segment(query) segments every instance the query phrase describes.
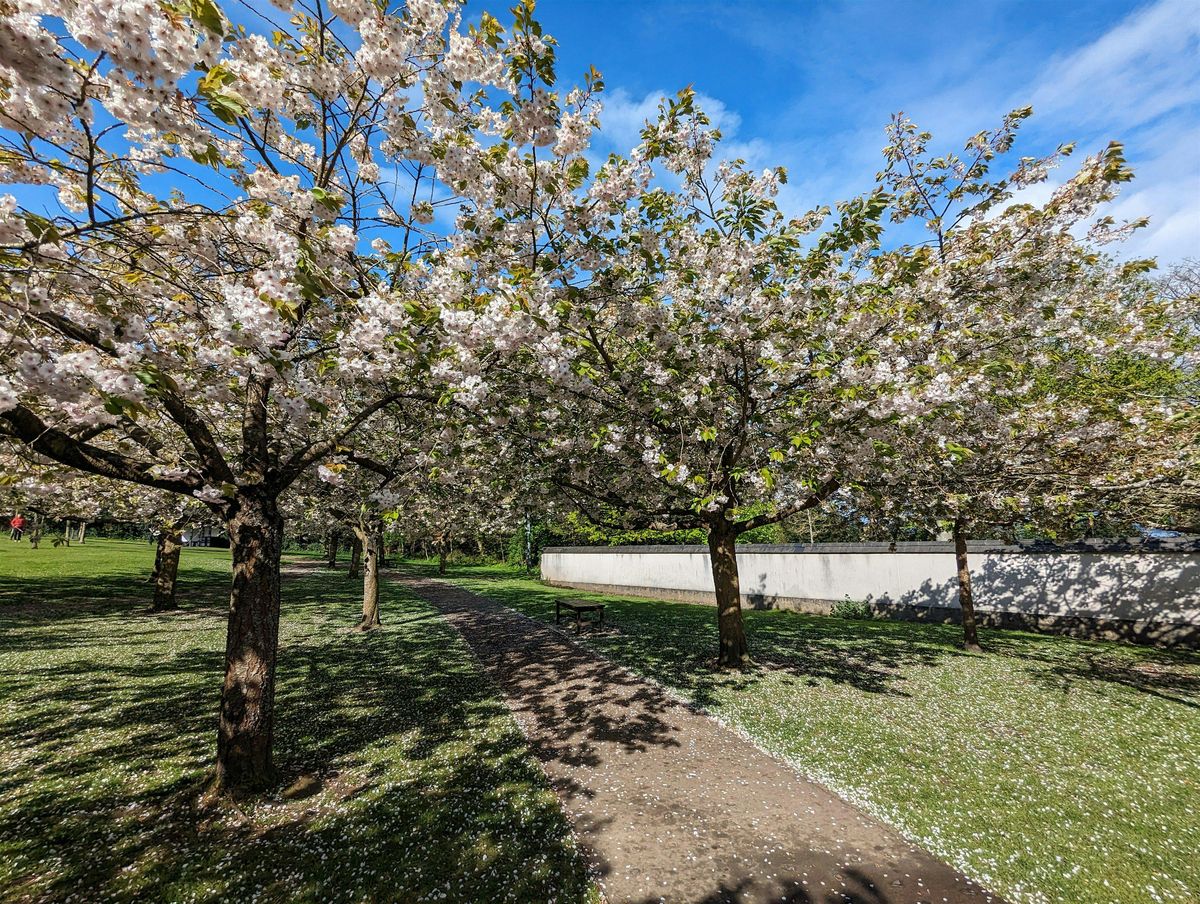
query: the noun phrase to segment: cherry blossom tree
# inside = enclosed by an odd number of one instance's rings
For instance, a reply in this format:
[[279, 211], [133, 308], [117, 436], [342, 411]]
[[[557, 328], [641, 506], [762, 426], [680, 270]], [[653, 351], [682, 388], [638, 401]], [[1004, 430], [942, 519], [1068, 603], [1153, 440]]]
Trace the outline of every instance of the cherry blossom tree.
[[403, 463], [379, 455], [390, 444], [390, 439], [381, 442], [378, 435], [371, 444], [377, 459], [354, 453], [347, 449], [309, 476], [304, 487], [289, 501], [289, 505], [319, 514], [321, 524], [332, 533], [339, 528], [330, 526], [331, 522], [348, 531], [355, 541], [347, 576], [355, 579], [361, 575], [363, 586], [361, 617], [357, 628], [371, 631], [382, 624], [379, 601], [379, 570], [383, 563], [387, 525], [394, 518], [395, 482], [402, 478], [407, 469]]
[[[1009, 179], [987, 183], [989, 162], [1008, 151], [1027, 110], [1009, 115], [998, 130], [973, 137], [964, 158], [926, 156], [927, 137], [901, 117], [892, 126], [884, 171], [872, 193], [838, 205], [838, 215], [825, 227], [828, 209], [789, 219], [773, 201], [784, 171], [749, 172], [741, 161], [713, 162], [720, 136], [685, 91], [664, 106], [629, 159], [612, 158], [594, 177], [568, 154], [527, 208], [498, 206], [488, 222], [464, 222], [456, 251], [473, 256], [485, 303], [447, 318], [451, 334], [463, 330], [461, 396], [480, 405], [557, 493], [597, 523], [635, 527], [702, 528], [708, 537], [718, 611], [719, 665], [738, 667], [747, 660], [735, 542], [738, 535], [828, 503], [835, 495], [895, 477], [900, 448], [952, 448], [969, 423], [995, 427], [989, 405], [1007, 406], [1051, 437], [1065, 424], [1100, 433], [1116, 430], [1110, 405], [1103, 428], [1088, 416], [1045, 414], [1054, 396], [1025, 387], [1035, 364], [1045, 380], [1057, 355], [1072, 355], [1086, 366], [1133, 342], [1147, 354], [1168, 354], [1156, 330], [1170, 316], [1142, 291], [1141, 264], [1108, 265], [1092, 247], [1129, 231], [1104, 218], [1094, 222], [1086, 242], [1074, 237], [1129, 174], [1117, 146], [1085, 162], [1078, 175], [1042, 206], [1013, 203], [1012, 193], [1042, 181], [1068, 148], [1045, 160], [1023, 160]], [[889, 251], [882, 238], [885, 211], [898, 223], [921, 216], [934, 238]], [[995, 467], [1023, 471], [1020, 446], [989, 449]], [[480, 344], [478, 324], [496, 319], [507, 326], [500, 339]], [[1087, 333], [1104, 323], [1104, 341]]]
[[924, 307], [927, 318], [920, 328], [929, 338], [928, 355], [895, 355], [874, 365], [918, 374], [938, 392], [897, 406], [892, 431], [876, 440], [883, 453], [878, 472], [864, 481], [865, 496], [884, 519], [920, 524], [933, 531], [949, 524], [955, 545], [965, 646], [979, 650], [966, 541], [979, 526], [1018, 522], [1051, 530], [1118, 487], [1181, 479], [1185, 463], [1165, 437], [1180, 430], [1179, 412], [1164, 392], [1196, 342], [1181, 327], [1187, 306], [1157, 291], [1144, 274], [1151, 262], [1117, 263], [1099, 253], [1099, 246], [1123, 237], [1140, 224], [1116, 224], [1100, 211], [1132, 175], [1117, 144], [1090, 158], [1043, 204], [1016, 203], [1013, 194], [1041, 181], [1072, 150], [1067, 146], [1045, 159], [1023, 158], [1011, 174], [996, 179], [990, 171], [1011, 147], [1028, 108], [1009, 115], [998, 129], [972, 137], [962, 154], [935, 155], [927, 149], [931, 137], [900, 115], [892, 123], [881, 183], [888, 192], [894, 222], [919, 221], [927, 238], [875, 256], [871, 276], [900, 304]]
[[148, 527], [156, 536], [156, 551], [154, 565], [149, 581], [153, 586], [152, 612], [176, 609], [176, 586], [184, 526], [210, 522], [213, 517], [207, 506], [194, 499], [151, 488], [101, 478], [59, 465], [18, 448], [11, 454], [0, 456], [0, 497], [7, 506], [33, 512], [39, 523], [30, 533], [31, 543], [40, 538], [41, 522], [48, 516], [68, 519], [62, 540], [68, 546], [71, 539], [70, 522], [77, 522], [80, 539], [86, 523], [98, 521], [109, 521]]
[[[751, 173], [738, 160], [715, 166], [711, 158], [720, 136], [686, 91], [665, 106], [629, 159], [612, 158], [591, 181], [542, 198], [535, 214], [504, 210], [478, 240], [489, 255], [531, 221], [544, 235], [537, 255], [527, 254], [521, 269], [510, 263], [495, 281], [490, 307], [451, 318], [449, 329], [507, 312], [505, 341], [472, 350], [476, 371], [464, 379], [466, 397], [481, 396], [494, 426], [559, 496], [597, 522], [629, 527], [701, 528], [707, 533], [718, 607], [719, 664], [738, 668], [748, 660], [735, 543], [738, 535], [820, 505], [873, 460], [870, 426], [888, 415], [880, 399], [891, 391], [889, 374], [855, 366], [905, 323], [853, 277], [879, 228], [884, 202], [878, 195], [847, 202], [823, 236], [812, 236], [827, 210], [796, 219], [785, 216], [773, 200], [784, 172]], [[535, 244], [508, 247], [507, 260]]]
[[346, 447], [308, 478], [306, 494], [299, 503], [310, 510], [328, 513], [351, 531], [362, 549], [363, 598], [359, 629], [368, 631], [382, 625], [379, 603], [380, 570], [385, 556], [385, 537], [389, 531], [402, 537], [431, 537], [444, 571], [447, 554], [455, 536], [469, 537], [484, 532], [504, 520], [507, 508], [503, 493], [505, 467], [502, 459], [495, 458], [495, 448], [470, 427], [466, 412], [458, 406], [433, 402], [413, 402], [390, 409], [387, 422], [362, 441]]
[[10, 195], [0, 200], [0, 347], [0, 425], [41, 455], [82, 471], [200, 499], [226, 522], [233, 551], [233, 579], [215, 775], [217, 787], [253, 788], [270, 782], [282, 522], [279, 499], [304, 472], [322, 462], [409, 389], [406, 378], [436, 354], [438, 306], [463, 289], [458, 274], [427, 259], [442, 240], [433, 222], [438, 206], [459, 201], [469, 207], [499, 189], [478, 183], [498, 135], [525, 146], [557, 127], [557, 98], [544, 92], [531, 101], [518, 91], [517, 71], [550, 47], [525, 4], [508, 34], [490, 15], [466, 29], [454, 4], [415, 0], [396, 10], [360, 0], [287, 8], [290, 18], [256, 10], [253, 22], [234, 23], [210, 0], [186, 0], [182, 4], [83, 2], [63, 7], [23, 0], [0, 11], [0, 179], [54, 190], [61, 213], [48, 216]]
[[134, 510], [123, 496], [106, 497], [107, 486], [96, 480], [83, 479], [81, 475], [23, 454], [18, 451], [0, 456], [0, 497], [3, 501], [3, 507], [15, 511], [27, 512], [32, 516], [28, 535], [32, 548], [39, 548], [46, 525], [53, 520], [62, 520], [64, 533], [53, 544], [69, 546], [73, 539], [78, 540], [83, 525], [99, 519], [109, 513], [115, 500], [118, 509], [115, 513], [118, 519]]
[[397, 527], [402, 525], [407, 538], [415, 539], [428, 538], [438, 558], [438, 573], [445, 575], [449, 555], [457, 545], [492, 534], [515, 529], [520, 518], [512, 484], [505, 469], [496, 465], [504, 460], [493, 458], [494, 452], [489, 446], [467, 440], [441, 450], [422, 479], [408, 483], [402, 496], [396, 500]]

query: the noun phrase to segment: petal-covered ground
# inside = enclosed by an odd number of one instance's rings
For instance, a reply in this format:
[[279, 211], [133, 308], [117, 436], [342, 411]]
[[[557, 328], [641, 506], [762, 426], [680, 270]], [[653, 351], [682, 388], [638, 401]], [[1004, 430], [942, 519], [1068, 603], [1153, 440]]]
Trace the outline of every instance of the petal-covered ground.
[[184, 550], [180, 612], [152, 616], [147, 611], [153, 548], [143, 543], [89, 540], [85, 547], [31, 549], [5, 541], [0, 548], [0, 902], [100, 901], [595, 901], [596, 891], [555, 797], [519, 731], [460, 638], [428, 605], [393, 585], [383, 591], [383, 631], [355, 633], [360, 585], [342, 573], [309, 569], [284, 580], [275, 758], [287, 777], [278, 794], [240, 808], [197, 808], [197, 798], [213, 755], [216, 707], [223, 661], [228, 551]]
[[[747, 632], [759, 667], [740, 675], [715, 675], [716, 621], [712, 607], [613, 597], [547, 587], [507, 567], [452, 568], [450, 579], [534, 618], [553, 621], [556, 596], [606, 601], [605, 631], [583, 635], [589, 646], [699, 704], [764, 748], [791, 761], [801, 771], [898, 828], [907, 836], [1013, 902], [1068, 904], [1194, 903], [1200, 900], [1200, 665], [1200, 655], [1018, 632], [984, 631], [985, 655], [964, 654], [957, 646], [961, 630], [953, 626], [840, 619], [774, 611], [746, 612]], [[413, 573], [431, 574], [429, 566], [415, 565]]]
[[479, 656], [480, 662], [502, 691], [570, 815], [609, 904], [931, 904], [986, 904], [1000, 900], [899, 834], [745, 741], [710, 717], [670, 697], [662, 688], [580, 645], [563, 632], [527, 618], [487, 598], [440, 581], [409, 579], [411, 587], [445, 614]]

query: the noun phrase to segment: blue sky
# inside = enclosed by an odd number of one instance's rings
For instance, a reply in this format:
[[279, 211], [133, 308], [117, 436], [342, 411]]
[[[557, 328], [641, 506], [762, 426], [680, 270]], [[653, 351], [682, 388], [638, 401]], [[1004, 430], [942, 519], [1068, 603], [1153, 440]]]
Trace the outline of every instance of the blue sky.
[[[1045, 153], [1064, 141], [1078, 141], [1080, 154], [1096, 152], [1111, 139], [1123, 141], [1138, 178], [1124, 190], [1112, 213], [1120, 218], [1151, 216], [1151, 224], [1118, 252], [1123, 256], [1155, 255], [1164, 265], [1188, 256], [1200, 257], [1200, 0], [1161, 0], [1145, 3], [1080, 0], [934, 2], [869, 0], [766, 2], [539, 0], [538, 19], [560, 42], [560, 81], [575, 84], [590, 64], [602, 71], [607, 85], [600, 150], [632, 148], [643, 119], [653, 115], [659, 97], [692, 84], [729, 139], [726, 156], [743, 156], [757, 166], [786, 165], [791, 178], [781, 201], [793, 213], [865, 190], [880, 165], [884, 126], [893, 111], [904, 110], [947, 148], [958, 148], [969, 135], [995, 125], [1006, 110], [1032, 103], [1036, 114], [1022, 130], [1018, 153]], [[1069, 175], [1071, 162], [1051, 177], [1057, 183]], [[474, 0], [469, 9], [492, 8], [486, 0]]]

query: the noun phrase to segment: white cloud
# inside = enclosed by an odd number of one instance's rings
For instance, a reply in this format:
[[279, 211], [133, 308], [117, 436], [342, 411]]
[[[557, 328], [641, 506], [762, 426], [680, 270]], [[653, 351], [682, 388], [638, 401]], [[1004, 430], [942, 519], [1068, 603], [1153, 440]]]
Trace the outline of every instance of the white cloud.
[[[945, 79], [936, 81], [937, 66], [919, 66], [920, 78], [896, 74], [904, 83], [902, 102], [894, 80], [860, 81], [859, 92], [836, 128], [811, 135], [790, 134], [788, 120], [804, 122], [801, 114], [772, 123], [774, 138], [744, 135], [740, 114], [720, 99], [698, 94], [698, 101], [727, 136], [721, 157], [743, 157], [755, 168], [782, 164], [792, 178], [781, 194], [780, 203], [790, 214], [864, 191], [880, 165], [883, 140], [881, 111], [899, 104], [935, 133], [938, 148], [958, 148], [968, 135], [995, 126], [1006, 111], [1032, 102], [1036, 114], [1022, 130], [1016, 153], [1045, 154], [1061, 141], [1078, 140], [1079, 155], [1100, 152], [1110, 139], [1122, 141], [1137, 176], [1107, 212], [1120, 220], [1148, 216], [1152, 223], [1124, 245], [1108, 249], [1122, 256], [1156, 256], [1164, 264], [1200, 253], [1200, 25], [1199, 0], [1159, 0], [1135, 10], [1090, 43], [1055, 58], [1031, 63], [1017, 55], [1006, 65], [1003, 50], [972, 76], [946, 65]], [[618, 88], [607, 96], [601, 139], [624, 153], [637, 144], [644, 121], [653, 118], [664, 92], [652, 92], [638, 99]], [[1078, 166], [1078, 157], [1068, 159], [1053, 181], [1023, 195], [1021, 200], [1042, 200]]]
[[1146, 159], [1135, 171], [1135, 181], [1126, 185], [1108, 213], [1120, 220], [1150, 217], [1149, 226], [1137, 233], [1125, 246], [1131, 256], [1156, 256], [1164, 265], [1200, 253], [1200, 124], [1181, 130], [1167, 125], [1144, 134], [1138, 139], [1148, 152]]
[[1119, 250], [1129, 256], [1157, 256], [1164, 265], [1200, 251], [1200, 127], [1195, 110], [1200, 101], [1200, 8], [1194, 0], [1161, 0], [1134, 12], [1090, 44], [1049, 63], [1037, 78], [1032, 95], [1037, 118], [1084, 130], [1095, 150], [1110, 138], [1124, 142], [1136, 176], [1107, 212], [1119, 220], [1150, 217], [1150, 223]]
[[[601, 138], [613, 146], [612, 150], [627, 153], [641, 142], [640, 133], [647, 122], [656, 120], [659, 106], [669, 93], [662, 90], [651, 91], [639, 99], [634, 98], [625, 90], [620, 87], [605, 93], [601, 118]], [[718, 99], [697, 91], [696, 106], [705, 112], [716, 127], [720, 129], [727, 140], [733, 138], [741, 127], [741, 116]]]
[[1035, 110], [1049, 114], [1063, 114], [1073, 122], [1103, 124], [1118, 122], [1130, 129], [1200, 99], [1200, 7], [1195, 0], [1162, 0], [1133, 13], [1092, 43], [1049, 64], [1041, 74], [1032, 97]]

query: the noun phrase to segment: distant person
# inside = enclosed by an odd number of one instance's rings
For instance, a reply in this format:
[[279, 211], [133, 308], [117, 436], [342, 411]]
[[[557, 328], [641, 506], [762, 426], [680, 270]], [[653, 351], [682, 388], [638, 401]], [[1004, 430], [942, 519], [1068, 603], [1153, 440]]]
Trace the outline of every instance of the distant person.
[[19, 542], [21, 541], [26, 521], [22, 515], [18, 513], [11, 519], [10, 524], [11, 531], [10, 536], [11, 540]]

